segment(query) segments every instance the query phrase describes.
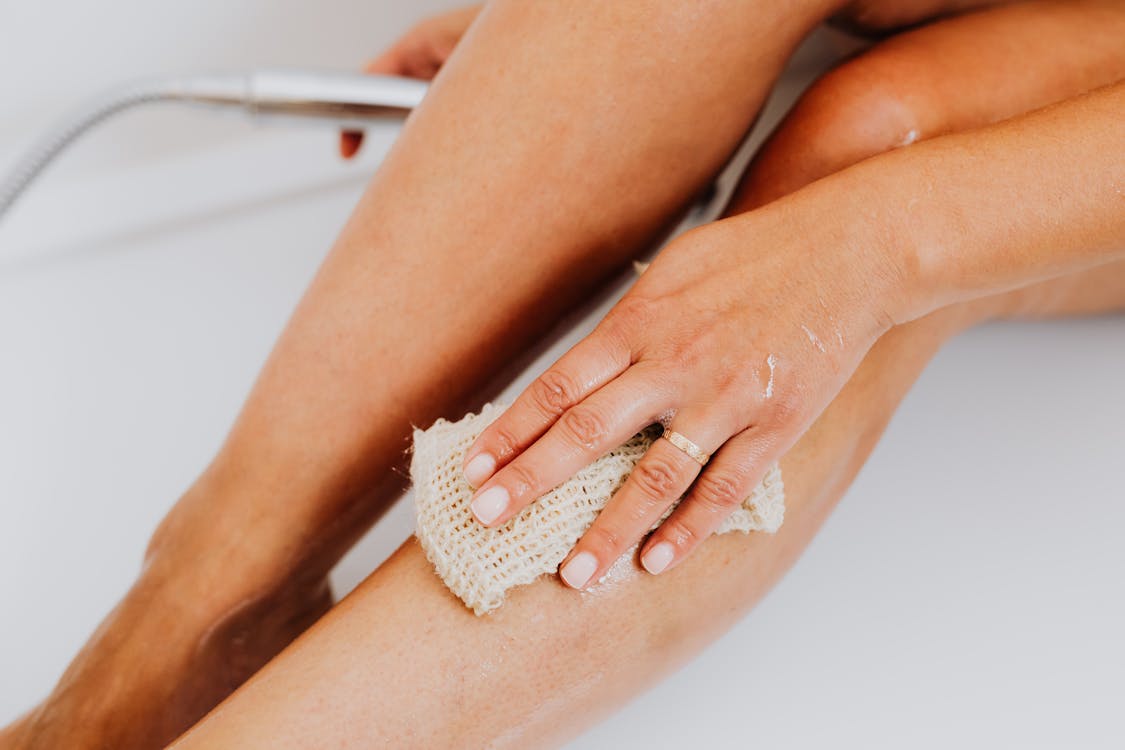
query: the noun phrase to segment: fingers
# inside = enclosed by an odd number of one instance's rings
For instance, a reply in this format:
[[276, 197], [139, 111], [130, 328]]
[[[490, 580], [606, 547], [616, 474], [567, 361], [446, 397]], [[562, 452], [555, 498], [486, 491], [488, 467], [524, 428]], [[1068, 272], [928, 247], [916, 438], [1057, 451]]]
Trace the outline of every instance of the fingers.
[[[453, 10], [424, 20], [409, 31], [387, 51], [364, 66], [364, 72], [371, 74], [395, 75], [426, 80], [431, 80], [437, 73], [481, 9], [480, 4]], [[339, 145], [340, 154], [346, 159], [356, 155], [362, 143], [363, 133], [359, 131], [346, 131], [341, 134]]]
[[772, 463], [785, 449], [779, 442], [751, 427], [727, 441], [708, 464], [687, 495], [644, 545], [640, 557], [642, 566], [651, 574], [659, 574], [674, 567], [717, 530], [724, 520], [750, 496]]
[[[424, 20], [409, 31], [387, 51], [365, 65], [364, 72], [371, 74], [395, 75], [426, 80], [431, 80], [445, 62], [481, 9], [479, 4], [450, 11]], [[362, 143], [363, 133], [359, 131], [346, 131], [341, 133], [339, 145], [340, 154], [346, 159], [356, 155]]]
[[[578, 590], [599, 579], [623, 555], [648, 533], [672, 504], [686, 492], [703, 468], [702, 463], [664, 437], [655, 441], [618, 491], [601, 512], [595, 522], [579, 541], [560, 567], [560, 577], [568, 585]], [[688, 438], [706, 454], [715, 450], [730, 433], [723, 418], [696, 417], [686, 412], [679, 412], [670, 428]]]
[[[435, 66], [432, 72], [412, 55], [403, 40], [379, 56], [367, 62], [362, 69], [364, 73], [374, 75], [396, 75], [426, 79], [432, 78], [436, 68]], [[358, 152], [362, 144], [364, 136], [362, 131], [347, 130], [341, 132], [339, 142], [339, 154], [346, 159], [350, 159]]]
[[[630, 363], [630, 354], [625, 348], [614, 344], [612, 339], [595, 332], [576, 345], [525, 389], [507, 410], [482, 432], [466, 452], [463, 470], [466, 479], [472, 487], [480, 487], [497, 470], [543, 435], [563, 414], [606, 383], [625, 371]], [[618, 447], [612, 444], [606, 450]], [[633, 434], [629, 432], [622, 441]]]
[[363, 131], [344, 131], [340, 133], [339, 148], [339, 152], [342, 158], [349, 159], [353, 157], [358, 151], [362, 143], [363, 135]]
[[668, 409], [671, 399], [658, 380], [643, 367], [634, 367], [578, 404], [566, 410], [546, 434], [499, 471], [478, 490], [470, 504], [472, 512], [481, 523], [490, 526], [501, 525], [534, 500], [571, 477], [594, 460], [620, 445], [655, 420], [657, 415]]

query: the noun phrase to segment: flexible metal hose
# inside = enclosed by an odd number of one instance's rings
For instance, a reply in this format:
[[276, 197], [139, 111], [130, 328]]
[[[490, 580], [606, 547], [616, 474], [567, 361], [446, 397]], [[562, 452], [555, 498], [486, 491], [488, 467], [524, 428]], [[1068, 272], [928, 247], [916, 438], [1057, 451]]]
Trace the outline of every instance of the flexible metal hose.
[[405, 117], [423, 98], [427, 89], [426, 82], [398, 77], [295, 70], [262, 70], [248, 72], [168, 78], [132, 83], [107, 92], [63, 120], [61, 124], [41, 137], [0, 181], [0, 219], [56, 156], [85, 131], [117, 113], [141, 104], [162, 101], [171, 101], [242, 110], [253, 116], [314, 119], [328, 121], [340, 126], [362, 127], [374, 120]]
[[109, 117], [121, 111], [143, 103], [174, 99], [177, 95], [162, 84], [146, 82], [127, 86], [111, 92], [72, 114], [59, 125], [42, 136], [23, 157], [18, 160], [0, 183], [0, 219], [8, 211], [20, 196], [58, 154], [84, 132]]

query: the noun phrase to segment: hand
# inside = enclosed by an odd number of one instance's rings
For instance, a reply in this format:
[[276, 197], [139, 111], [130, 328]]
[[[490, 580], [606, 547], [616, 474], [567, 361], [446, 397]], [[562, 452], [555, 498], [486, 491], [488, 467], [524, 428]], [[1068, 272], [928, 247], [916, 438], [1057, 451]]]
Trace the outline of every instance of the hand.
[[856, 232], [864, 218], [834, 222], [823, 212], [809, 207], [796, 212], [786, 203], [695, 229], [671, 243], [595, 330], [534, 381], [466, 452], [465, 477], [477, 489], [471, 506], [478, 520], [488, 526], [502, 525], [522, 508], [663, 415], [671, 414], [670, 428], [714, 456], [705, 467], [667, 439], [657, 440], [559, 569], [563, 580], [576, 589], [597, 580], [618, 558], [642, 538], [679, 497], [689, 494], [645, 544], [641, 564], [654, 575], [677, 564], [750, 494], [770, 466], [798, 439], [838, 392], [876, 339], [892, 324], [880, 301], [893, 298], [899, 276], [868, 232]]
[[[405, 34], [387, 51], [366, 63], [363, 69], [364, 73], [402, 76], [424, 80], [431, 80], [442, 66], [480, 10], [481, 5], [473, 5], [424, 19]], [[341, 134], [339, 147], [342, 157], [351, 158], [357, 153], [362, 143], [363, 133], [358, 131], [346, 131]]]

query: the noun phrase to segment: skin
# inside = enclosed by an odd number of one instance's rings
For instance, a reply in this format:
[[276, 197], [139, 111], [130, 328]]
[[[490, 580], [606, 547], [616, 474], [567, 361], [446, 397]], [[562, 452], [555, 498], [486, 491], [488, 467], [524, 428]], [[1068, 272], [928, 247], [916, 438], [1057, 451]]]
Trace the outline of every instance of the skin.
[[[451, 262], [417, 270], [408, 263], [391, 264], [385, 278], [371, 270], [366, 257], [395, 250], [387, 238], [402, 238], [434, 218], [418, 209], [426, 192], [408, 177], [431, 157], [419, 138], [403, 140], [386, 169], [395, 177], [375, 180], [370, 191], [379, 199], [365, 199], [341, 239], [327, 265], [303, 304], [220, 457], [177, 508], [156, 536], [142, 580], [101, 629], [51, 700], [2, 737], [15, 747], [64, 737], [73, 748], [107, 742], [117, 747], [154, 747], [174, 725], [215, 701], [295, 633], [324, 606], [324, 575], [339, 554], [379, 512], [379, 499], [394, 496], [396, 481], [380, 481], [399, 460], [408, 422], [423, 424], [435, 415], [456, 413], [470, 405], [469, 398], [450, 393], [451, 387], [476, 387], [496, 373], [496, 366], [553, 322], [558, 309], [542, 309], [544, 298], [564, 308], [592, 285], [603, 268], [630, 257], [629, 241], [648, 234], [637, 229], [641, 225], [657, 236], [670, 215], [648, 210], [641, 199], [655, 193], [662, 211], [669, 203], [668, 193], [680, 191], [687, 200], [695, 189], [684, 181], [667, 186], [668, 178], [681, 178], [683, 159], [659, 179], [629, 183], [638, 198], [612, 217], [601, 216], [596, 207], [617, 204], [613, 176], [595, 184], [569, 228], [543, 227], [525, 216], [511, 227], [506, 217], [481, 218], [473, 225], [415, 237], [419, 244]], [[360, 589], [369, 594], [353, 596], [323, 626], [345, 621], [350, 608], [371, 601], [388, 624], [380, 639], [417, 631], [417, 623], [446, 607], [432, 625], [444, 646], [434, 650], [436, 660], [462, 646], [471, 633], [465, 612], [439, 588], [415, 551], [401, 552]], [[451, 295], [448, 308], [427, 298], [426, 309], [412, 310], [411, 335], [398, 335], [403, 311], [393, 303], [436, 287], [456, 289], [465, 276], [479, 288], [489, 277], [505, 279], [488, 299]], [[231, 653], [232, 634], [248, 634], [262, 652], [247, 651], [229, 680], [209, 684], [210, 664], [193, 661], [200, 652], [214, 652], [216, 662]], [[486, 150], [493, 133], [478, 120], [464, 135], [473, 145], [457, 151], [455, 137], [440, 153], [465, 175], [485, 167], [496, 175], [496, 162], [457, 163], [464, 151]], [[391, 344], [371, 344], [378, 353], [390, 350], [414, 378], [400, 378], [380, 366], [380, 356], [364, 356], [363, 346], [345, 345], [366, 326], [379, 330]], [[415, 674], [389, 650], [387, 662], [368, 662], [367, 641], [357, 641], [354, 651], [381, 674]], [[859, 458], [843, 448], [835, 455], [843, 464], [819, 472], [826, 486], [809, 495], [828, 496], [843, 478], [841, 466]], [[556, 714], [528, 724], [531, 735], [554, 737], [574, 731]], [[336, 302], [358, 274], [361, 297], [388, 302], [370, 310], [371, 303], [344, 306], [345, 316]], [[477, 42], [510, 30], [521, 19], [494, 15], [493, 27], [474, 27]], [[269, 674], [286, 676], [270, 681], [299, 694], [318, 691], [319, 684], [303, 687], [293, 683], [295, 672], [279, 667]], [[147, 633], [159, 634], [168, 647], [158, 661], [137, 647]], [[619, 697], [635, 689], [654, 673], [624, 675], [610, 693]], [[471, 81], [434, 90], [430, 101], [452, 100], [460, 90], [487, 88]], [[1104, 288], [1106, 298], [1086, 293], [1065, 297], [1090, 305], [1118, 298], [1119, 289]], [[942, 336], [915, 326], [920, 351], [929, 351]], [[478, 113], [487, 97], [466, 96], [449, 105]], [[457, 198], [449, 211], [468, 210], [471, 200], [452, 189], [433, 201]], [[767, 75], [748, 75], [747, 89], [759, 103]], [[399, 181], [413, 188], [384, 215], [378, 212], [392, 199]], [[554, 162], [544, 156], [534, 163], [538, 187]], [[1012, 309], [1059, 310], [1065, 307], [1011, 301]], [[611, 604], [586, 608], [610, 618], [626, 617]], [[397, 210], [414, 219], [413, 226], [387, 226]], [[702, 626], [698, 632], [678, 631], [684, 641], [704, 640], [711, 631]], [[429, 120], [433, 129], [441, 118], [418, 113], [407, 130]], [[525, 591], [545, 590], [574, 597], [548, 581]], [[471, 327], [449, 323], [451, 310], [474, 322]], [[532, 633], [514, 614], [510, 634]], [[760, 569], [780, 570], [785, 560], [778, 556], [773, 563], [759, 560]], [[452, 337], [457, 343], [442, 360], [434, 363], [432, 351], [444, 351]], [[447, 236], [473, 236], [473, 243], [442, 244]], [[442, 79], [457, 81], [456, 53]], [[694, 131], [701, 118], [690, 117], [676, 135]], [[660, 148], [647, 144], [665, 157], [653, 172], [677, 161]], [[779, 43], [775, 28], [769, 27], [761, 46]], [[645, 160], [625, 147], [623, 158], [633, 166]], [[480, 255], [479, 247], [498, 247], [509, 254]], [[519, 188], [523, 173], [504, 173], [504, 178]], [[524, 244], [497, 242], [524, 231]], [[708, 129], [704, 152], [719, 151]], [[510, 184], [500, 184], [496, 196], [513, 195]], [[325, 659], [318, 642], [308, 660]], [[349, 644], [345, 631], [334, 630], [338, 644]], [[351, 617], [351, 630], [370, 627], [371, 619], [359, 624]], [[313, 395], [308, 410], [298, 404], [310, 391]], [[325, 335], [343, 320], [340, 337]], [[108, 685], [104, 675], [129, 676]], [[884, 408], [873, 398], [862, 410]], [[558, 287], [545, 287], [542, 279], [559, 279]], [[466, 76], [474, 64], [464, 63], [458, 75]], [[403, 414], [388, 413], [388, 404], [396, 404]], [[368, 599], [376, 589], [385, 592], [381, 599]], [[188, 673], [204, 676], [193, 682], [182, 677]], [[536, 253], [522, 252], [523, 244], [536, 247]], [[568, 205], [558, 218], [570, 221]], [[800, 152], [789, 151], [785, 159], [796, 160]], [[94, 718], [95, 731], [87, 731], [88, 718]], [[491, 81], [490, 94], [504, 88]], [[390, 689], [394, 680], [384, 680], [384, 694]], [[672, 617], [667, 628], [675, 632], [677, 621]], [[811, 432], [803, 441], [813, 451]], [[326, 440], [334, 449], [318, 452]], [[541, 47], [528, 44], [532, 55]], [[233, 715], [226, 707], [218, 716]], [[791, 12], [784, 22], [796, 22]], [[157, 715], [162, 722], [145, 722]], [[328, 412], [318, 419], [317, 408]]]
[[830, 176], [764, 208], [698, 228], [674, 240], [596, 329], [533, 382], [466, 452], [465, 475], [478, 490], [471, 505], [480, 523], [500, 526], [536, 498], [662, 415], [672, 414], [669, 427], [715, 459], [706, 467], [670, 440], [656, 442], [561, 567], [562, 579], [577, 589], [595, 581], [684, 495], [684, 500], [644, 545], [641, 557], [651, 574], [670, 569], [706, 540], [831, 401], [876, 340], [894, 324], [914, 320], [947, 305], [1077, 271], [1125, 256], [1125, 160], [1115, 156], [1125, 138], [1125, 82], [974, 132], [952, 134], [881, 155]]
[[[68, 668], [55, 690], [12, 731], [43, 747], [151, 747], [168, 743], [255, 671], [332, 605], [327, 580], [333, 565], [402, 492], [403, 460], [412, 426], [475, 407], [561, 317], [663, 234], [734, 152], [788, 56], [802, 37], [840, 4], [810, 0], [778, 5], [734, 0], [533, 3], [498, 0], [479, 15], [406, 125], [293, 315], [221, 450], [154, 532], [139, 579]], [[705, 121], [694, 114], [701, 109], [716, 112]], [[157, 655], [147, 645], [165, 644]]]
[[[346, 601], [177, 745], [186, 748], [249, 744], [266, 737], [284, 747], [305, 747], [346, 740], [388, 745], [529, 747], [556, 745], [605, 714], [631, 694], [682, 662], [736, 620], [777, 578], [809, 540], [865, 458], [902, 395], [940, 343], [967, 325], [999, 315], [1076, 313], [1115, 308], [1125, 301], [1125, 267], [1119, 265], [1011, 293], [951, 307], [884, 334], [839, 396], [782, 462], [787, 484], [787, 521], [778, 535], [727, 536], [711, 540], [699, 553], [666, 576], [648, 577], [633, 564], [618, 565], [608, 581], [575, 599], [549, 580], [518, 590], [495, 616], [475, 619], [437, 583], [415, 542], [409, 542]], [[806, 107], [785, 125], [748, 174], [734, 213], [774, 197], [756, 175], [774, 160], [800, 160], [801, 151], [785, 148], [784, 129], [816, 127], [805, 118], [817, 118], [825, 129], [838, 124], [837, 110]], [[399, 673], [407, 663], [413, 673], [464, 675], [460, 680], [426, 681], [406, 695], [386, 675]], [[955, 26], [930, 30], [939, 60], [943, 41], [967, 32]], [[407, 636], [425, 621], [426, 648], [418, 650]], [[935, 99], [917, 113], [931, 117], [948, 102]], [[498, 655], [493, 670], [479, 670], [481, 653]], [[979, 34], [994, 34], [998, 26], [982, 22]], [[572, 655], [563, 661], [542, 655], [559, 651]], [[841, 153], [855, 153], [862, 145], [853, 141]], [[951, 113], [949, 123], [959, 123], [964, 111]], [[993, 24], [1012, 20], [997, 11]], [[854, 64], [858, 76], [866, 67], [861, 60]]]
[[[430, 81], [440, 69], [481, 9], [482, 5], [472, 5], [423, 20], [409, 30], [387, 50], [367, 63], [363, 69], [365, 73], [401, 76]], [[345, 158], [352, 158], [362, 145], [363, 132], [347, 131], [341, 134], [339, 146], [340, 155]]]
[[[815, 533], [872, 448], [899, 400], [942, 342], [969, 324], [1010, 313], [1059, 314], [1116, 309], [1125, 301], [1125, 267], [1118, 265], [1111, 272], [1089, 273], [996, 299], [955, 306], [889, 332], [877, 343], [839, 396], [783, 460], [787, 499], [787, 521], [777, 535], [727, 535], [714, 539], [668, 576], [651, 577], [631, 561], [617, 565], [605, 581], [576, 596], [546, 579], [513, 592], [501, 611], [476, 619], [437, 580], [416, 541], [410, 540], [330, 614], [173, 746], [180, 750], [267, 744], [281, 748], [319, 747], [332, 743], [380, 746], [527, 748], [559, 746], [614, 710], [634, 694], [676, 668], [737, 621], [787, 569]], [[390, 675], [405, 674], [456, 674], [459, 679], [423, 680], [406, 692]]]
[[[424, 19], [409, 30], [390, 48], [368, 62], [363, 68], [366, 73], [403, 76], [430, 81], [437, 73], [484, 5], [475, 4]], [[842, 4], [832, 17], [831, 21], [856, 33], [882, 35], [894, 29], [921, 21], [990, 4], [993, 0], [899, 0], [895, 2], [884, 0], [866, 0]], [[344, 158], [352, 158], [362, 145], [363, 133], [348, 131], [341, 134], [339, 149]]]

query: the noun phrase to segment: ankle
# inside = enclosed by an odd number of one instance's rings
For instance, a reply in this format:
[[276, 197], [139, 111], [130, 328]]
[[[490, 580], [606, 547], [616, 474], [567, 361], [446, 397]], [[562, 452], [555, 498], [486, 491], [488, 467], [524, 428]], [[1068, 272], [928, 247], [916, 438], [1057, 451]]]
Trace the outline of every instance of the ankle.
[[148, 567], [79, 653], [45, 702], [0, 733], [0, 750], [21, 750], [44, 747], [101, 748], [163, 747], [197, 721], [323, 615], [334, 603], [327, 582], [278, 584], [220, 608], [214, 602], [231, 600], [234, 586], [209, 585], [177, 575], [174, 579], [155, 576], [156, 567]]
[[327, 579], [327, 571], [301, 574], [313, 568], [301, 564], [276, 537], [270, 523], [251, 516], [260, 505], [250, 502], [247, 490], [227, 480], [213, 469], [208, 469], [184, 494], [154, 531], [146, 550], [142, 578], [158, 589], [169, 605], [176, 606], [180, 598], [196, 599], [190, 603], [202, 623], [212, 623], [246, 601], [272, 596], [278, 591], [289, 590], [301, 585], [315, 589]]
[[[190, 647], [192, 660], [207, 659], [216, 670], [230, 669], [244, 679], [249, 668], [257, 669], [262, 644], [283, 641], [282, 646], [330, 608], [333, 602], [328, 576], [331, 567], [289, 549], [302, 541], [299, 534], [277, 535], [270, 525], [242, 517], [255, 506], [246, 499], [248, 490], [212, 468], [205, 472], [180, 499], [154, 533], [147, 548], [143, 571], [121, 606], [137, 599], [148, 609], [141, 616], [155, 623], [173, 613], [173, 636]], [[305, 539], [304, 546], [316, 546]]]
[[29, 747], [26, 729], [29, 718], [29, 714], [24, 714], [5, 727], [0, 728], [0, 750], [25, 750]]

